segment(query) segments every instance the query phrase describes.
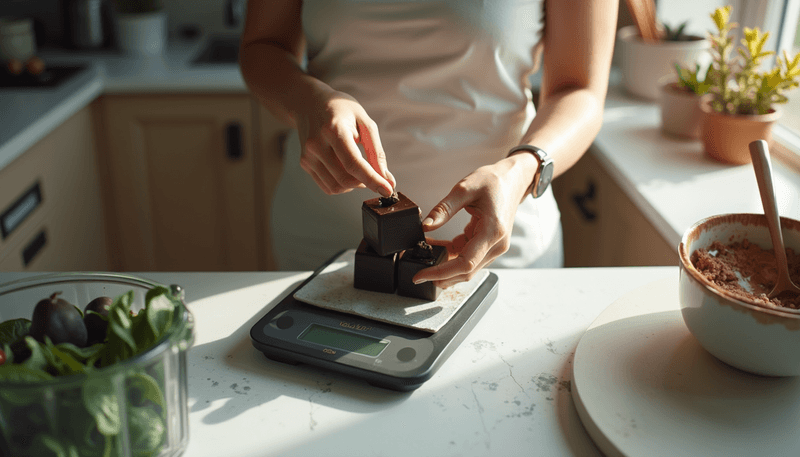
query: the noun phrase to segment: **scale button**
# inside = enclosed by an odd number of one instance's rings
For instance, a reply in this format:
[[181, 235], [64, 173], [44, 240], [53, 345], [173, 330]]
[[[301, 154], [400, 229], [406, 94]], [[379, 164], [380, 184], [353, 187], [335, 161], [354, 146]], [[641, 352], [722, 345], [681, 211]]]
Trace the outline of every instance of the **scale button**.
[[411, 347], [406, 347], [397, 352], [397, 358], [403, 362], [407, 362], [413, 360], [416, 355], [415, 349]]
[[279, 317], [275, 322], [278, 328], [283, 330], [286, 329], [290, 328], [294, 323], [293, 317], [286, 315]]

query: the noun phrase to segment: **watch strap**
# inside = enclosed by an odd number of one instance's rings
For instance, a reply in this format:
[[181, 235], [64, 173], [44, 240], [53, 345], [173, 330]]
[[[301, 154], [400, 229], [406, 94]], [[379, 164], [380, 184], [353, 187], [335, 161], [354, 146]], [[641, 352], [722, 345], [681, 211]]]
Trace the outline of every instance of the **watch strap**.
[[[507, 156], [511, 156], [521, 152], [526, 152], [532, 154], [536, 159], [538, 163], [538, 167], [530, 184], [525, 193], [525, 197], [529, 194], [534, 194], [534, 189], [542, 174], [543, 169], [545, 165], [545, 162], [549, 156], [545, 150], [532, 145], [526, 144], [522, 144], [511, 149]], [[535, 199], [539, 195], [534, 195]]]

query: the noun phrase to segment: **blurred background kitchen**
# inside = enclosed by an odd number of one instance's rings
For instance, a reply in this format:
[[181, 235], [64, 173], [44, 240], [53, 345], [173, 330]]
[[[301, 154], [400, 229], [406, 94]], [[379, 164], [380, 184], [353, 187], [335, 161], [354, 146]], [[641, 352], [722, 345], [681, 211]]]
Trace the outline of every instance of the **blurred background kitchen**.
[[[0, 271], [120, 270], [125, 271], [223, 271], [272, 269], [268, 216], [272, 193], [280, 171], [285, 130], [249, 95], [237, 67], [238, 37], [243, 25], [246, 0], [0, 0], [0, 223]], [[576, 167], [553, 183], [563, 214], [566, 266], [675, 265], [677, 241], [685, 229], [700, 218], [725, 211], [762, 211], [751, 170], [714, 163], [703, 156], [699, 143], [662, 135], [656, 101], [634, 96], [619, 85], [618, 64], [623, 57], [618, 43], [604, 127], [594, 146]], [[685, 32], [704, 36], [713, 26], [709, 14], [718, 6], [732, 5], [734, 21], [771, 31], [770, 49], [797, 49], [800, 0], [660, 0], [654, 4], [657, 21], [674, 26], [688, 21]], [[800, 216], [797, 179], [800, 121], [795, 92], [775, 133], [787, 158], [778, 168], [778, 186], [783, 186], [782, 214]], [[618, 29], [635, 24], [626, 0], [620, 0]], [[530, 77], [535, 91], [539, 75]]]

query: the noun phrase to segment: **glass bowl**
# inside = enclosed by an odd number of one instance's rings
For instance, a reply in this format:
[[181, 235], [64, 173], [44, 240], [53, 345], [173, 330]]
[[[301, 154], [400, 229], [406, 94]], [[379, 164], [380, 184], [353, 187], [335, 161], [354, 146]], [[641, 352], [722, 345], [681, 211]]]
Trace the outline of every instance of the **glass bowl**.
[[[29, 456], [177, 456], [183, 453], [188, 443], [188, 388], [186, 352], [194, 340], [193, 317], [185, 306], [181, 287], [173, 285], [168, 288], [173, 302], [177, 304], [173, 318], [163, 337], [149, 349], [125, 360], [85, 373], [57, 376], [49, 380], [31, 382], [0, 380], [0, 455], [20, 457]], [[161, 284], [127, 275], [108, 273], [59, 273], [38, 276], [0, 284], [0, 322], [18, 318], [30, 319], [38, 301], [60, 291], [59, 297], [83, 310], [90, 301], [100, 296], [114, 298], [133, 290], [132, 312], [137, 312], [145, 307], [145, 293]]]

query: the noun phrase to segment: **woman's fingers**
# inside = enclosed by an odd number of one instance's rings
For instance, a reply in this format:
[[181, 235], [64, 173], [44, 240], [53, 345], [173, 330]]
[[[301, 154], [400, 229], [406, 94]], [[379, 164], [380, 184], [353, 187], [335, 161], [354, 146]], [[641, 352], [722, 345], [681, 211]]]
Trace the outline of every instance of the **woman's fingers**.
[[386, 197], [390, 196], [393, 190], [393, 187], [388, 180], [379, 174], [367, 160], [362, 156], [355, 140], [352, 136], [340, 136], [334, 140], [332, 146], [335, 154], [342, 166], [348, 178], [353, 178], [359, 182], [365, 184], [367, 188]]
[[388, 170], [386, 156], [380, 138], [377, 126], [372, 120], [366, 121], [361, 121], [357, 122], [358, 134], [358, 140], [364, 147], [367, 162], [385, 179], [390, 183], [392, 191], [396, 185], [394, 178]]
[[[379, 138], [377, 127], [356, 100], [346, 94], [334, 91], [321, 93], [318, 104], [313, 104], [306, 113], [302, 114], [298, 123], [298, 129], [303, 146], [301, 157], [301, 165], [314, 179], [327, 194], [337, 194], [347, 192], [355, 188], [367, 188], [384, 196], [390, 196], [396, 184], [394, 177], [388, 172], [385, 154]], [[359, 148], [358, 142], [364, 143], [364, 155]]]

